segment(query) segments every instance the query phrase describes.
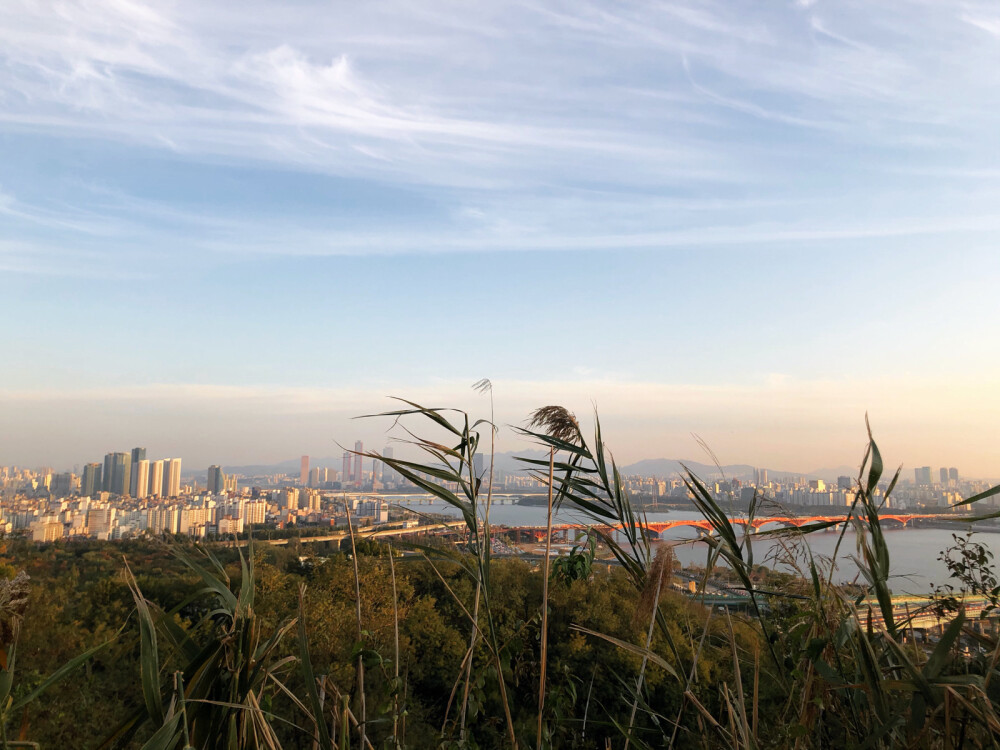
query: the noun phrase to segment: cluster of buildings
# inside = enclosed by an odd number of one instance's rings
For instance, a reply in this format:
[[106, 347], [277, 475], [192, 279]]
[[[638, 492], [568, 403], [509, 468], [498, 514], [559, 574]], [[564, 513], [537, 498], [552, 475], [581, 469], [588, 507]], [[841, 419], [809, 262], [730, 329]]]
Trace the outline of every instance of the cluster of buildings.
[[[754, 469], [752, 475], [744, 479], [718, 479], [706, 482], [707, 487], [721, 503], [732, 499], [748, 504], [757, 492], [784, 506], [813, 508], [850, 506], [855, 499], [856, 479], [841, 475], [834, 484], [821, 479], [798, 476], [784, 476], [772, 479], [766, 469]], [[990, 486], [986, 482], [960, 479], [957, 468], [942, 468], [934, 474], [928, 466], [914, 469], [914, 481], [904, 479], [898, 483], [885, 503], [886, 508], [919, 512], [939, 512], [950, 509], [965, 498], [986, 490]], [[656, 501], [684, 503], [690, 500], [690, 494], [683, 480], [654, 477], [629, 476], [624, 480], [631, 495]], [[888, 477], [883, 482], [875, 493], [877, 502], [883, 503]], [[1000, 501], [992, 498], [985, 502], [993, 508]]]
[[[348, 510], [353, 523], [364, 525], [389, 522], [389, 508], [383, 497], [362, 494], [411, 489], [412, 485], [383, 461], [364, 462], [362, 442], [358, 441], [353, 452], [344, 452], [342, 470], [310, 465], [310, 456], [301, 456], [298, 480], [285, 474], [245, 477], [227, 474], [219, 464], [208, 467], [203, 488], [195, 478], [182, 485], [180, 458], [147, 460], [145, 447], [106, 454], [104, 461], [85, 464], [82, 473], [0, 466], [0, 531], [26, 533], [39, 542], [78, 538], [119, 539], [148, 534], [184, 534], [196, 537], [235, 535], [265, 524], [277, 529], [297, 524], [333, 526], [348, 524]], [[715, 478], [705, 484], [722, 503], [733, 499], [747, 504], [757, 493], [788, 507], [828, 508], [849, 506], [854, 501], [855, 479], [841, 475], [835, 483], [801, 476], [770, 477], [767, 469], [756, 469], [742, 478]], [[940, 512], [989, 487], [985, 482], [961, 480], [957, 469], [918, 467], [912, 480], [901, 480], [885, 504], [888, 508], [917, 512]], [[689, 503], [689, 489], [680, 477], [628, 476], [623, 479], [630, 494], [639, 501]], [[528, 474], [497, 472], [496, 487], [507, 492], [538, 492], [545, 485]], [[475, 474], [484, 475], [484, 457], [476, 456]], [[392, 460], [392, 448], [386, 448], [381, 456]], [[877, 493], [877, 502], [883, 502], [884, 486]], [[995, 507], [1000, 497], [985, 501]]]
[[377, 498], [343, 498], [312, 491], [301, 491], [294, 487], [268, 491], [257, 490], [223, 494], [199, 493], [163, 501], [122, 497], [103, 498], [81, 497], [25, 501], [3, 508], [0, 524], [3, 531], [28, 533], [37, 542], [90, 538], [116, 540], [147, 535], [182, 534], [197, 538], [241, 534], [253, 527], [267, 524], [279, 529], [298, 524], [335, 526], [347, 524], [345, 501], [350, 509], [352, 522], [358, 526], [389, 522], [388, 504]]
[[[263, 524], [280, 529], [292, 524], [334, 525], [346, 524], [348, 509], [355, 524], [387, 523], [389, 506], [379, 498], [343, 497], [343, 489], [380, 489], [385, 481], [394, 487], [400, 478], [390, 470], [364, 473], [361, 455], [345, 454], [344, 486], [337, 472], [319, 467], [309, 470], [309, 459], [304, 455], [299, 485], [282, 473], [262, 478], [260, 485], [239, 487], [242, 477], [227, 474], [219, 464], [208, 467], [203, 488], [195, 478], [182, 485], [180, 458], [147, 460], [145, 448], [136, 447], [130, 452], [108, 452], [103, 462], [87, 463], [81, 472], [56, 472], [49, 468], [34, 470], [15, 467], [0, 467], [0, 532], [23, 532], [40, 542], [80, 538], [120, 539], [149, 534], [184, 534], [196, 537], [238, 534]], [[360, 441], [355, 450], [364, 450]]]

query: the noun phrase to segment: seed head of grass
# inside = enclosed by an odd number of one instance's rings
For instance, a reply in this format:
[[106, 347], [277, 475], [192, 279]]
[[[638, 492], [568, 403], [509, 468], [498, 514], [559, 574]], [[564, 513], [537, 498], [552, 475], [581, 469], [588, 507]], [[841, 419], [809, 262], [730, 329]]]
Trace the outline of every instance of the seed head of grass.
[[0, 581], [0, 645], [13, 643], [16, 639], [28, 603], [29, 587], [29, 575], [22, 570], [13, 579]]
[[576, 443], [580, 435], [580, 427], [574, 415], [562, 406], [548, 405], [537, 409], [531, 413], [528, 423], [528, 429], [540, 429], [550, 437], [566, 442]]

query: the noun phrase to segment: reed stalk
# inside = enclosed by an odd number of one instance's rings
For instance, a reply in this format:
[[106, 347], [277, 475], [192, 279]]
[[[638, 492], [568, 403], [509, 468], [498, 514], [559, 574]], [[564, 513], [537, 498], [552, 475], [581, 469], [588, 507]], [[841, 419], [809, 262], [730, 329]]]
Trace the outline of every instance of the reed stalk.
[[[344, 502], [351, 542], [356, 599], [356, 611], [358, 638], [359, 645], [363, 642], [363, 626], [361, 600], [359, 566], [355, 543], [355, 536], [350, 508], [345, 495]], [[363, 656], [359, 649], [359, 653], [357, 661], [357, 682], [359, 698], [359, 731], [362, 748], [367, 743], [366, 726], [366, 701], [364, 679], [364, 667]]]
[[550, 556], [551, 550], [553, 494], [555, 449], [550, 447], [548, 483], [546, 537], [545, 553], [543, 565], [541, 619], [541, 635], [539, 689], [537, 726], [537, 749], [541, 750], [543, 741], [543, 722], [546, 685], [548, 641], [548, 600]]

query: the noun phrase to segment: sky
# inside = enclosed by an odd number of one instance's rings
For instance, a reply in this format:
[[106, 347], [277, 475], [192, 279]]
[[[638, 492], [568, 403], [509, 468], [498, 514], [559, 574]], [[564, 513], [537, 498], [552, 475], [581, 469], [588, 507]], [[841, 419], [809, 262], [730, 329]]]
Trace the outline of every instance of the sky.
[[[138, 444], [194, 467], [340, 455], [340, 445], [385, 445], [387, 421], [351, 418], [392, 408], [391, 395], [489, 415], [489, 402], [469, 386], [490, 377], [498, 424], [519, 424], [537, 405], [563, 403], [589, 423], [595, 406], [620, 462], [659, 457], [703, 459], [697, 435], [724, 461], [798, 471], [859, 462], [865, 442], [865, 413], [890, 464], [957, 466], [964, 475], [1000, 477], [1000, 299], [1000, 211], [1000, 10], [993, 2], [445, 2], [196, 2], [185, 0], [9, 0], [0, 38], [0, 463], [68, 468]], [[506, 428], [498, 449], [520, 448]]]

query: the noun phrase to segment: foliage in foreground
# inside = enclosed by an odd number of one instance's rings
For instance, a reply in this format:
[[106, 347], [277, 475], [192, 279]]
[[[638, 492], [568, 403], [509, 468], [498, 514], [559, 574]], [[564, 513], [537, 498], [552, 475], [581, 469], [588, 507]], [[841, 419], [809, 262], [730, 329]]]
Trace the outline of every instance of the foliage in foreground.
[[[8, 737], [42, 741], [42, 746], [175, 748], [524, 747], [708, 747], [783, 748], [996, 747], [1000, 736], [1000, 642], [969, 621], [962, 592], [997, 593], [990, 557], [966, 542], [951, 553], [955, 584], [940, 594], [937, 609], [952, 618], [935, 643], [916, 642], [912, 611], [903, 617], [892, 607], [888, 550], [879, 520], [879, 507], [891, 494], [897, 477], [884, 478], [881, 452], [870, 438], [852, 507], [832, 560], [815, 559], [803, 537], [828, 525], [746, 534], [693, 473], [685, 477], [696, 507], [715, 528], [703, 537], [707, 554], [705, 577], [722, 568], [749, 604], [745, 613], [707, 609], [674, 589], [670, 555], [647, 538], [595, 419], [592, 439], [569, 413], [552, 406], [522, 432], [550, 450], [548, 459], [524, 461], [552, 486], [552, 508], [571, 507], [593, 523], [586, 543], [551, 567], [555, 585], [547, 587], [536, 566], [492, 557], [490, 543], [491, 471], [475, 474], [482, 430], [494, 431], [491, 421], [472, 422], [464, 413], [410, 404], [390, 416], [425, 423], [407, 432], [424, 461], [385, 460], [392, 468], [463, 512], [470, 536], [465, 551], [410, 545], [407, 555], [375, 545], [305, 561], [273, 547], [199, 549], [144, 543], [35, 547], [10, 541], [2, 553], [6, 569], [25, 568], [32, 577], [31, 598], [4, 631], [0, 716]], [[761, 550], [773, 541], [797, 575], [761, 575]], [[861, 574], [858, 587], [835, 585], [835, 561], [851, 554]], [[594, 561], [597, 544], [615, 557], [613, 567]], [[750, 518], [761, 508], [762, 497], [750, 504]]]

